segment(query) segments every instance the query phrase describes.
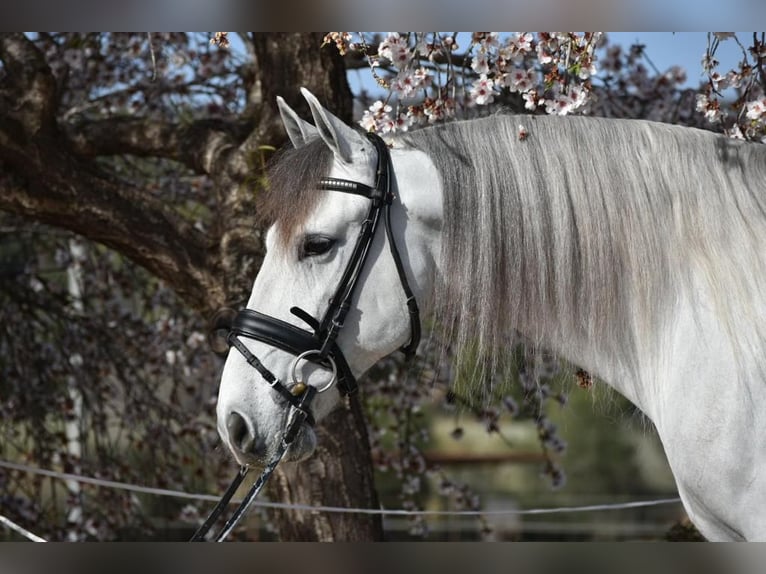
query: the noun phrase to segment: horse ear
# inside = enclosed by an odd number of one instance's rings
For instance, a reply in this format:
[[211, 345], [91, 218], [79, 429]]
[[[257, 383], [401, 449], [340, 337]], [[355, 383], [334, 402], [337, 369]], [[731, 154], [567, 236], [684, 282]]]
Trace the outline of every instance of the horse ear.
[[322, 107], [314, 95], [305, 88], [301, 88], [301, 92], [308, 103], [315, 123], [320, 136], [339, 159], [346, 163], [352, 163], [353, 150], [362, 147], [367, 142], [361, 134], [345, 124], [344, 122]]
[[312, 125], [300, 118], [294, 110], [290, 108], [282, 97], [277, 96], [277, 103], [280, 113], [282, 121], [288, 136], [294, 148], [299, 148], [306, 144], [309, 140], [318, 135], [317, 129]]

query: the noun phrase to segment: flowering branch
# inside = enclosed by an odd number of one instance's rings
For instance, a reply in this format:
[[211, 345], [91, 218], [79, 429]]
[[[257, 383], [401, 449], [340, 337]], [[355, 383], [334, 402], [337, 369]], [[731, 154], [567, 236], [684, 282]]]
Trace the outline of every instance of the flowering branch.
[[[712, 32], [702, 64], [709, 80], [697, 91], [680, 88], [686, 81], [686, 72], [676, 65], [663, 72], [648, 58], [643, 46], [635, 45], [628, 50], [608, 44], [606, 35], [601, 33], [515, 33], [502, 36], [493, 32], [473, 33], [461, 52], [458, 33], [393, 33], [367, 36], [363, 33], [333, 32], [326, 35], [325, 43], [334, 44], [355, 68], [368, 66], [378, 85], [388, 93], [369, 103], [359, 124], [370, 132], [392, 133], [449, 119], [476, 115], [482, 107], [498, 103], [519, 113], [586, 114], [650, 119], [722, 130], [732, 137], [759, 141], [766, 136], [764, 87], [766, 83], [764, 33], [755, 33], [749, 46], [744, 45], [734, 33]], [[721, 42], [731, 39], [742, 47], [743, 58], [738, 69], [720, 75], [715, 54]], [[734, 89], [738, 96], [731, 105], [723, 101], [723, 91]]]
[[515, 33], [502, 40], [498, 33], [474, 33], [465, 52], [460, 54], [457, 33], [448, 34], [428, 33], [388, 34], [372, 50], [364, 34], [334, 32], [326, 36], [325, 43], [334, 43], [342, 54], [358, 48], [364, 53], [377, 83], [389, 92], [387, 97], [373, 102], [365, 112], [360, 123], [365, 129], [382, 133], [405, 131], [414, 125], [425, 125], [468, 114], [474, 109], [504, 99], [514, 98], [529, 111], [543, 110], [547, 113], [563, 115], [584, 110], [591, 90], [590, 77], [595, 71], [595, 50], [601, 37], [599, 33], [538, 34], [536, 39], [531, 33]]

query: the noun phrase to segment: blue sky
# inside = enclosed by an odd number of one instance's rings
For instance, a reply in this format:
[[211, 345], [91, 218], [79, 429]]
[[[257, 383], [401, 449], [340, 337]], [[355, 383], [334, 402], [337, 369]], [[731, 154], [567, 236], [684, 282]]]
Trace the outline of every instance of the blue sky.
[[[701, 60], [707, 46], [707, 32], [613, 32], [608, 34], [611, 43], [616, 43], [628, 46], [636, 42], [646, 45], [646, 54], [654, 63], [661, 72], [673, 65], [679, 65], [687, 70], [687, 87], [697, 87], [702, 77]], [[741, 50], [734, 40], [727, 40], [722, 43], [717, 52], [717, 58], [721, 63], [719, 68], [722, 74], [736, 66], [741, 59]], [[752, 33], [743, 32], [738, 35], [743, 44], [747, 45]]]

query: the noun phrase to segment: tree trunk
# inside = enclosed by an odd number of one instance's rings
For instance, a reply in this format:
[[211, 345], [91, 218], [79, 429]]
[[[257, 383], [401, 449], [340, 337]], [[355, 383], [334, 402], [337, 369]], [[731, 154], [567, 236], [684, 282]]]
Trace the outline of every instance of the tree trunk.
[[[138, 117], [109, 117], [65, 123], [57, 115], [60, 88], [42, 52], [23, 34], [0, 34], [0, 209], [70, 230], [115, 249], [165, 281], [192, 307], [209, 316], [222, 305], [242, 306], [264, 254], [260, 234], [254, 227], [254, 189], [259, 167], [256, 156], [264, 144], [278, 147], [286, 141], [274, 98], [280, 94], [297, 110], [306, 110], [298, 89], [305, 85], [345, 121], [351, 120], [352, 98], [341, 57], [329, 48], [320, 49], [322, 34], [276, 33], [245, 36], [253, 63], [242, 72], [248, 99], [244, 115], [229, 120], [148, 121]], [[276, 474], [274, 491], [282, 502], [377, 508], [371, 460], [364, 419], [357, 402], [336, 411], [319, 430], [320, 447], [309, 461]], [[153, 195], [122, 181], [96, 160], [100, 156], [117, 154], [169, 158], [212, 178], [219, 207], [212, 231], [200, 232], [176, 210]], [[350, 514], [276, 512], [273, 517], [281, 540], [374, 540], [382, 538], [381, 518]]]
[[[284, 465], [275, 475], [271, 491], [276, 499], [284, 501], [290, 500], [306, 504], [350, 508], [378, 508], [378, 501], [373, 480], [368, 437], [364, 417], [358, 400], [355, 396], [327, 418], [318, 429], [318, 451], [309, 459], [301, 463]], [[381, 540], [383, 536], [381, 516], [332, 512], [315, 513], [303, 510], [276, 510], [270, 512], [271, 519], [278, 527], [280, 540], [325, 541], [362, 541]]]

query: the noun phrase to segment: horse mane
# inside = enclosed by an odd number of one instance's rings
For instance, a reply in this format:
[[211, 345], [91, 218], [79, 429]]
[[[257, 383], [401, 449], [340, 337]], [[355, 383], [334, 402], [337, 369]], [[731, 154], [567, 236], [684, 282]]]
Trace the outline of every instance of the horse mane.
[[291, 238], [307, 219], [309, 214], [315, 209], [323, 193], [317, 189], [317, 184], [321, 178], [326, 176], [332, 166], [333, 154], [326, 144], [317, 136], [299, 148], [287, 147], [282, 148], [270, 159], [266, 172], [266, 190], [257, 197], [257, 223], [263, 230], [275, 223], [276, 227], [277, 245], [283, 248], [287, 246]]
[[[595, 118], [497, 115], [487, 118], [446, 124], [412, 132], [399, 138], [399, 144], [426, 152], [440, 173], [444, 199], [441, 278], [434, 294], [435, 314], [456, 345], [456, 356], [477, 359], [483, 380], [508, 356], [508, 326], [519, 328], [534, 345], [544, 341], [572, 349], [594, 344], [634, 373], [640, 357], [659, 355], [665, 343], [656, 338], [673, 316], [672, 309], [701, 272], [731, 333], [738, 331], [738, 317], [764, 288], [764, 250], [766, 235], [766, 146], [737, 141], [700, 130], [644, 121]], [[519, 125], [525, 126], [529, 137], [519, 138]], [[762, 351], [765, 338], [753, 335]]]

